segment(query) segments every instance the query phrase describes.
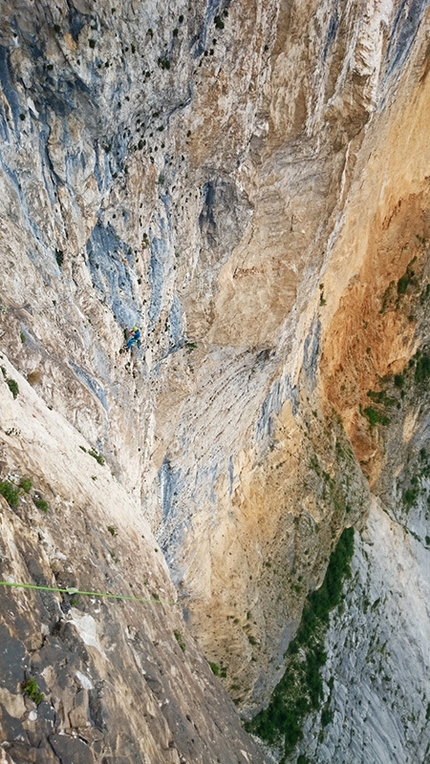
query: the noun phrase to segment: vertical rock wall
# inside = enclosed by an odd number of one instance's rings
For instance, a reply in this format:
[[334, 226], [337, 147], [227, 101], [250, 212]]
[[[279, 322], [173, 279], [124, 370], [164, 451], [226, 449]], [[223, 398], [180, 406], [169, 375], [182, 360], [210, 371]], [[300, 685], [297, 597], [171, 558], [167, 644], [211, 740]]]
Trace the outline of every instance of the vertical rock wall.
[[[228, 690], [247, 713], [264, 703], [283, 669], [283, 654], [298, 624], [306, 593], [321, 582], [329, 553], [345, 524], [363, 528], [376, 481], [385, 474], [381, 422], [372, 428], [364, 415], [368, 390], [379, 393], [378, 377], [401, 371], [423, 336], [410, 307], [413, 277], [425, 289], [427, 241], [426, 121], [427, 87], [427, 2], [344, 2], [203, 2], [191, 5], [121, 0], [108, 5], [78, 0], [58, 3], [1, 3], [0, 94], [1, 225], [3, 280], [0, 286], [2, 349], [39, 395], [97, 449], [158, 536], [190, 626], [207, 656], [221, 667]], [[124, 328], [140, 325], [142, 346], [123, 353]], [[403, 293], [396, 286], [415, 256], [418, 264]]]

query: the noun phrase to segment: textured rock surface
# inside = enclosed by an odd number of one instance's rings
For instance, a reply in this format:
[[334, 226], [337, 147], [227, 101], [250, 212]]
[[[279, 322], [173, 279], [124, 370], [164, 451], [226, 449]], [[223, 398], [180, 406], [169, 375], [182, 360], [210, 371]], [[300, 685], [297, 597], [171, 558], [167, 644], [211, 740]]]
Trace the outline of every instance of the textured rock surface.
[[[242, 729], [236, 709], [215, 677], [184, 623], [162, 555], [143, 516], [106, 467], [94, 460], [84, 439], [58, 412], [50, 411], [24, 379], [19, 376], [2, 353], [2, 368], [19, 383], [19, 396], [14, 400], [4, 380], [0, 384], [2, 423], [0, 450], [3, 473], [17, 484], [31, 474], [32, 486], [10, 505], [1, 496], [1, 581], [141, 597], [141, 602], [13, 588], [0, 587], [0, 725], [3, 756], [7, 764], [25, 762], [97, 764], [139, 762], [160, 763], [205, 762], [264, 762], [264, 755]], [[25, 692], [25, 682], [32, 678], [44, 699]], [[35, 506], [42, 496], [48, 508]]]
[[[412, 522], [419, 494], [412, 465], [426, 445], [425, 362], [417, 357], [406, 388], [394, 383], [418, 348], [426, 359], [428, 258], [428, 12], [425, 0], [266, 2], [247, 0], [185, 4], [120, 0], [101, 6], [90, 0], [2, 3], [0, 26], [0, 108], [1, 338], [6, 376], [25, 375], [40, 406], [49, 406], [58, 419], [56, 447], [62, 450], [64, 421], [84, 446], [102, 454], [123, 502], [130, 502], [125, 526], [148, 522], [162, 549], [189, 626], [207, 658], [220, 665], [227, 689], [246, 715], [265, 704], [283, 669], [283, 654], [299, 622], [305, 595], [322, 581], [329, 553], [344, 527], [352, 524], [385, 544], [387, 561], [400, 531], [375, 522], [365, 531], [367, 512], [379, 500], [395, 523]], [[85, 508], [102, 480], [96, 461], [88, 480], [88, 456], [76, 444], [54, 486], [39, 450], [22, 463], [41, 488]], [[326, 754], [310, 743], [304, 755], [354, 761], [353, 721], [334, 722]], [[369, 583], [359, 553], [356, 562], [359, 579], [345, 621], [364, 634], [366, 619], [357, 613], [360, 587], [374, 589], [391, 570], [369, 564]], [[5, 452], [1, 477], [19, 469], [12, 430], [24, 428], [1, 422]], [[409, 526], [424, 544], [408, 558], [427, 582], [426, 515], [422, 507], [419, 528]], [[419, 634], [411, 674], [421, 669], [428, 614], [410, 601]], [[84, 687], [76, 683], [70, 723], [93, 717]], [[69, 539], [63, 540], [67, 560], [85, 521], [68, 507]], [[421, 757], [424, 741], [398, 733], [399, 756]], [[142, 347], [121, 353], [125, 326], [141, 325]], [[163, 737], [157, 716], [154, 750], [139, 747], [137, 731], [124, 728], [124, 734], [153, 761]], [[382, 732], [374, 750], [382, 750], [387, 719], [401, 719], [379, 693]], [[330, 659], [339, 666], [339, 698], [351, 668], [333, 648]], [[79, 570], [85, 582], [92, 548], [86, 537]], [[61, 757], [62, 740], [54, 723], [48, 748]], [[180, 749], [178, 755], [226, 758], [227, 754]], [[5, 710], [22, 725], [22, 702], [9, 698], [17, 713]], [[395, 622], [397, 599], [387, 598], [386, 611]], [[100, 508], [88, 512], [90, 527], [97, 525]], [[78, 478], [84, 470], [87, 485], [81, 498]], [[114, 543], [130, 544], [126, 528]], [[27, 408], [22, 415], [27, 427], [34, 424]], [[93, 566], [102, 583], [104, 564]], [[398, 684], [407, 682], [399, 661]], [[15, 406], [5, 383], [2, 394]], [[110, 756], [121, 755], [110, 740]], [[402, 655], [402, 640], [391, 652]]]
[[[371, 510], [367, 532], [356, 547], [353, 577], [347, 588], [343, 612], [334, 618], [326, 644], [329, 659], [324, 669], [326, 683], [323, 710], [330, 721], [322, 723], [320, 718], [309, 718], [304, 731], [306, 743], [300, 750], [312, 761], [358, 763], [371, 761], [409, 763], [427, 760], [430, 752], [429, 715], [430, 692], [427, 678], [429, 635], [429, 619], [428, 602], [430, 580], [428, 574], [428, 555], [420, 539], [415, 539], [385, 514], [383, 506], [376, 504]], [[321, 728], [320, 736], [314, 735], [315, 728]]]

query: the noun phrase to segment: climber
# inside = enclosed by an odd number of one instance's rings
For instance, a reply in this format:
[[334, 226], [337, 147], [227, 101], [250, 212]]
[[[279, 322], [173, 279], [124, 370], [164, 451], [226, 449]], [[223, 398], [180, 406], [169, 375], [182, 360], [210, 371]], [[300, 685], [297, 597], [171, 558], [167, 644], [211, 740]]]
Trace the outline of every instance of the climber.
[[140, 331], [138, 327], [134, 326], [131, 331], [129, 331], [130, 336], [127, 343], [126, 348], [128, 350], [131, 348], [132, 344], [137, 343], [138, 348], [140, 349]]

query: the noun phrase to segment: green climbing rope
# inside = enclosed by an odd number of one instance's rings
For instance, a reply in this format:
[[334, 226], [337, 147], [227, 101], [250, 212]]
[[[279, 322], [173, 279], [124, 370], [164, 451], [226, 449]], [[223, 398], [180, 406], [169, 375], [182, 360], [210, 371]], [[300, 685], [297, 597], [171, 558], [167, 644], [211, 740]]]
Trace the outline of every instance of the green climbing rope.
[[126, 595], [118, 595], [106, 593], [90, 591], [82, 591], [73, 587], [67, 588], [60, 588], [12, 582], [0, 581], [0, 586], [21, 588], [35, 590], [54, 592], [71, 595], [80, 595], [132, 601], [172, 605], [177, 604], [176, 602], [163, 600], [156, 598], [143, 598]]

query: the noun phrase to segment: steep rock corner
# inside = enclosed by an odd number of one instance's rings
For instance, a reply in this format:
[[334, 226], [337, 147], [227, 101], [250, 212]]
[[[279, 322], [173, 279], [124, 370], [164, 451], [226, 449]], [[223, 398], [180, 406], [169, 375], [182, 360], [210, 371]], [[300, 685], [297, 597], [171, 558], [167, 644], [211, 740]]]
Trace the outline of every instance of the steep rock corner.
[[[428, 495], [430, 488], [428, 423], [430, 250], [428, 134], [430, 16], [426, 0], [289, 2], [249, 0], [184, 3], [76, 0], [0, 2], [0, 205], [2, 278], [0, 286], [0, 518], [1, 522], [0, 753], [6, 764], [25, 762], [103, 764], [273, 763], [402, 764], [425, 761], [430, 751], [430, 692], [425, 681], [430, 640]], [[343, 543], [354, 536], [354, 551], [340, 577], [332, 575]], [[126, 351], [127, 328], [140, 327], [140, 341]]]

